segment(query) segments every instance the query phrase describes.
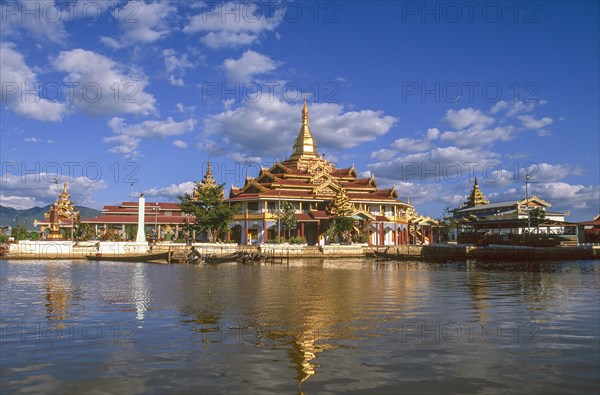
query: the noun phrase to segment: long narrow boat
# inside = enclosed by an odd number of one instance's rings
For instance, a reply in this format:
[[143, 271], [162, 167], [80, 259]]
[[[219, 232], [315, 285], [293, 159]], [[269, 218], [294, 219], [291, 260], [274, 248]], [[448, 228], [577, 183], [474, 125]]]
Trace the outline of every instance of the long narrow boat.
[[[396, 253], [389, 253], [377, 251], [374, 251], [373, 253], [376, 259], [381, 260], [400, 260], [407, 259], [409, 256]], [[412, 256], [412, 258], [416, 258], [419, 256]]]
[[236, 253], [238, 252], [226, 255], [220, 257], [216, 256], [208, 256], [204, 257], [204, 262], [207, 264], [213, 264], [229, 262], [235, 262], [238, 257], [239, 257], [239, 253]]
[[131, 254], [105, 254], [87, 255], [84, 257], [88, 260], [103, 261], [114, 261], [137, 262], [160, 261], [165, 261], [169, 263], [172, 252], [162, 252], [160, 253]]

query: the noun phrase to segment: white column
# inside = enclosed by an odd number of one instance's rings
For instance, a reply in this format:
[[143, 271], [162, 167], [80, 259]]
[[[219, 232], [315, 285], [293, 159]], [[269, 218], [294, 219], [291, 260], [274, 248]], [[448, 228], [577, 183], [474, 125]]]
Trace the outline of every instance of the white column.
[[145, 211], [145, 199], [142, 193], [139, 199], [138, 216], [138, 224], [136, 242], [146, 243], [145, 229], [144, 231], [145, 225], [144, 219]]

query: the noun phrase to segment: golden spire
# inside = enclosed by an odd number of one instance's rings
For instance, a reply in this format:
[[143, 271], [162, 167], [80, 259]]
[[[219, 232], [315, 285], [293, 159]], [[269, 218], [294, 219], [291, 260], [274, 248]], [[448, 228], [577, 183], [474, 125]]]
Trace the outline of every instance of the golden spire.
[[70, 195], [67, 190], [67, 182], [64, 182], [63, 186], [63, 190], [59, 197], [58, 201], [55, 204], [57, 207], [60, 219], [74, 219], [79, 213], [75, 209], [74, 205], [70, 198]]
[[192, 200], [196, 200], [200, 199], [200, 191], [212, 188], [216, 188], [217, 184], [213, 176], [211, 169], [210, 159], [207, 163], [207, 169], [205, 173], [201, 182], [195, 182], [196, 187], [194, 189], [192, 196]]
[[302, 111], [302, 125], [305, 126], [305, 125], [308, 126], [308, 109], [306, 99], [306, 94], [304, 94], [304, 103]]
[[475, 206], [489, 204], [489, 202], [483, 194], [478, 185], [477, 177], [475, 177], [473, 188], [464, 205], [466, 207], [473, 207]]
[[60, 233], [60, 227], [62, 222], [71, 221], [71, 224], [78, 219], [80, 213], [76, 210], [75, 206], [71, 200], [67, 188], [67, 182], [64, 182], [63, 187], [63, 191], [59, 194], [55, 203], [51, 205], [49, 211], [43, 215], [50, 223], [49, 227], [50, 231], [49, 239], [56, 240], [62, 239], [62, 235]]
[[303, 107], [302, 112], [302, 124], [298, 135], [295, 141], [293, 148], [293, 152], [291, 158], [308, 157], [318, 157], [317, 148], [316, 142], [315, 142], [309, 127], [309, 114], [307, 105], [306, 100], [306, 94], [305, 94]]
[[344, 188], [340, 188], [340, 189], [331, 202], [328, 210], [330, 214], [340, 217], [349, 217], [354, 210], [354, 205], [350, 201]]
[[210, 159], [207, 163], [207, 170], [202, 180], [202, 184], [206, 187], [211, 187], [215, 186], [216, 182], [212, 174], [211, 169], [211, 164]]

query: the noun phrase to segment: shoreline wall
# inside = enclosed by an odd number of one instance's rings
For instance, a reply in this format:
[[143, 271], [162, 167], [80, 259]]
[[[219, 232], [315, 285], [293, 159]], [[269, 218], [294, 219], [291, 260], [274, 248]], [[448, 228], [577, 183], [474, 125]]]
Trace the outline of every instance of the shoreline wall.
[[[600, 246], [550, 247], [494, 246], [482, 246], [443, 244], [425, 245], [369, 246], [365, 244], [312, 246], [291, 244], [266, 244], [254, 246], [239, 245], [231, 243], [194, 243], [193, 247], [202, 255], [226, 256], [237, 252], [259, 253], [265, 256], [277, 258], [343, 258], [372, 256], [374, 251], [386, 253], [390, 259], [407, 260], [419, 260], [434, 262], [475, 260], [480, 261], [509, 261], [593, 260], [600, 259]], [[148, 245], [132, 242], [87, 242], [55, 241], [23, 241], [9, 245], [9, 250], [3, 259], [85, 259], [86, 255], [114, 256], [144, 253], [148, 250]], [[192, 247], [185, 244], [168, 242], [151, 245], [150, 252], [187, 251]]]
[[530, 247], [497, 245], [483, 246], [457, 245], [441, 245], [424, 246], [421, 256], [424, 261], [440, 262], [452, 260], [502, 261], [541, 261], [564, 260], [587, 260], [600, 259], [600, 247], [585, 246], [571, 247]]

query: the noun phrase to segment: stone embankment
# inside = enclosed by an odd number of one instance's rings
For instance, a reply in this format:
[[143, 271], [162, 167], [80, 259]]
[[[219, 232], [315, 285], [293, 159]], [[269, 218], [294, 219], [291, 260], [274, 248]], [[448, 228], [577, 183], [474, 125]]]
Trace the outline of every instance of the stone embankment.
[[[563, 260], [587, 260], [600, 259], [600, 246], [546, 247], [500, 246], [499, 245], [479, 246], [447, 244], [383, 246], [369, 246], [365, 244], [312, 246], [291, 244], [267, 244], [252, 246], [247, 246], [230, 243], [194, 243], [193, 247], [202, 256], [213, 256], [218, 257], [230, 255], [237, 252], [249, 253], [271, 258], [275, 261], [298, 258], [335, 258], [368, 257], [377, 255], [382, 258], [402, 260], [419, 260], [435, 262], [474, 260], [481, 261], [540, 261]], [[177, 254], [186, 254], [192, 247], [185, 244], [167, 242], [149, 245], [131, 242], [99, 242], [41, 241], [22, 241], [4, 247], [2, 258], [9, 259], [47, 260], [52, 259], [83, 260], [87, 256], [111, 256], [115, 257], [146, 253], [173, 252]]]

